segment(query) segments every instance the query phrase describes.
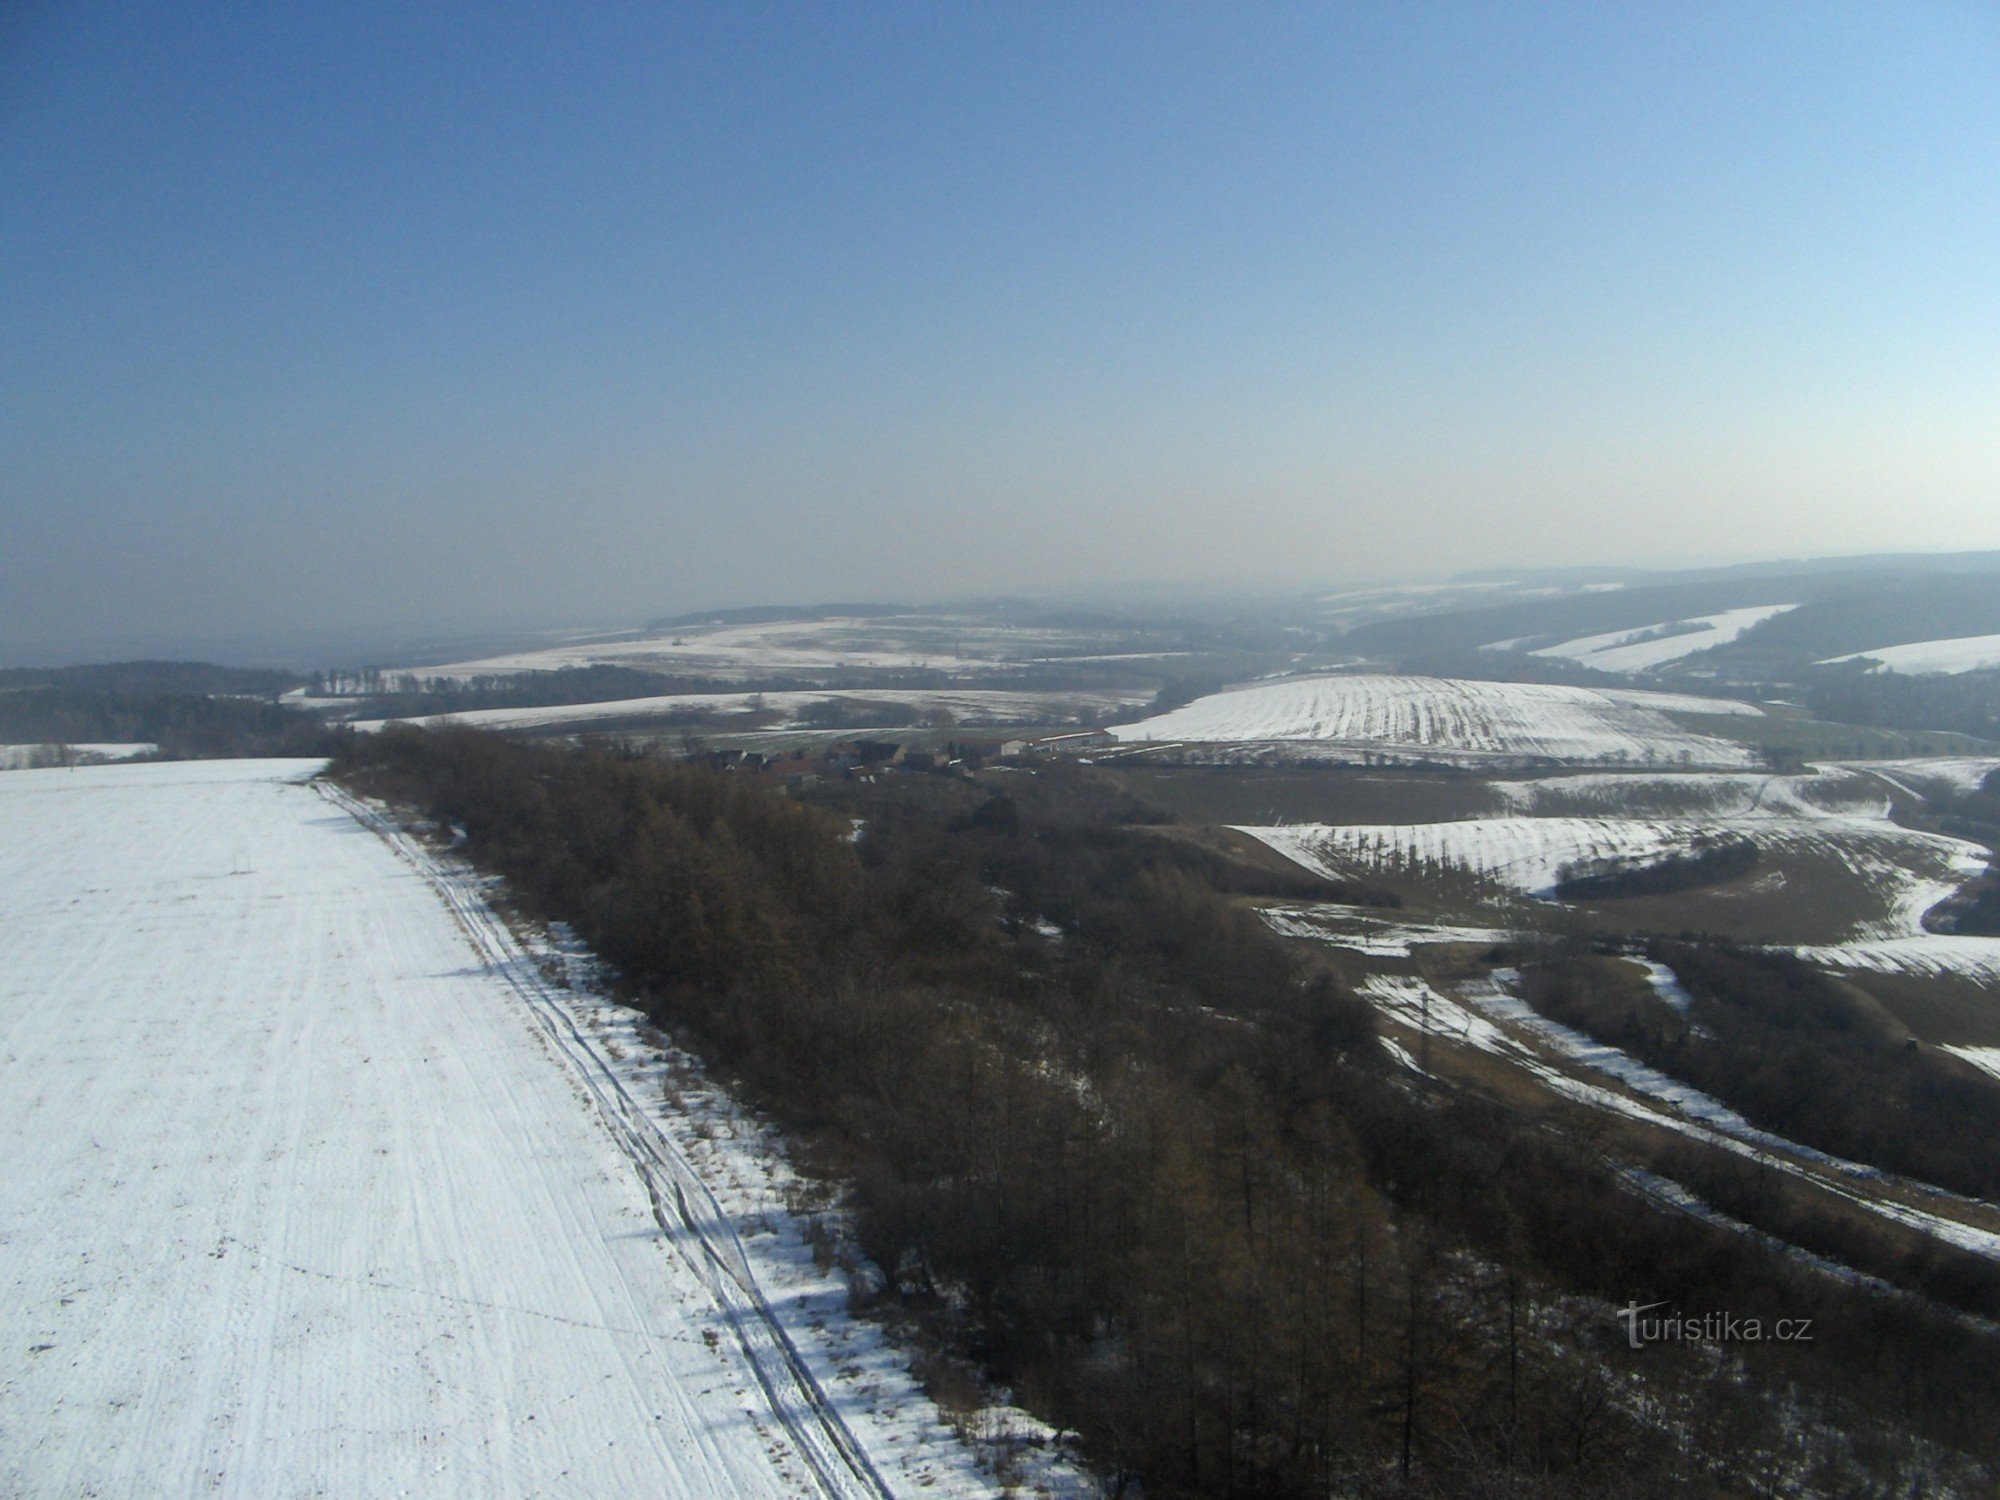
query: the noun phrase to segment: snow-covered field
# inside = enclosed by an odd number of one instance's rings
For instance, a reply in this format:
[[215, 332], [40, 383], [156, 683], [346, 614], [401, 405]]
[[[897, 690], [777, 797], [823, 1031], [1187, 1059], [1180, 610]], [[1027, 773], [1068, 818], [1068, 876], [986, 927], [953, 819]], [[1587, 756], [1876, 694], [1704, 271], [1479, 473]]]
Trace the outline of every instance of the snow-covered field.
[[1545, 816], [1756, 818], [1823, 818], [1830, 815], [1859, 816], [1878, 821], [1889, 817], [1889, 791], [1868, 767], [1817, 767], [1804, 773], [1594, 773], [1492, 782], [1493, 791], [1516, 812]]
[[1949, 1046], [1944, 1049], [2000, 1079], [2000, 1047]]
[[[1680, 621], [1667, 622], [1570, 640], [1533, 651], [1532, 655], [1569, 659], [1601, 671], [1623, 673], [1642, 672], [1733, 641], [1754, 626], [1796, 607], [1792, 603], [1741, 608]], [[1507, 649], [1516, 642], [1499, 642], [1483, 649]], [[1654, 634], [1672, 629], [1673, 634]]]
[[1826, 659], [1821, 664], [1826, 665], [1865, 660], [1879, 664], [1877, 670], [1915, 674], [1951, 674], [2000, 668], [2000, 633], [1910, 643], [1872, 649]]
[[2000, 985], [2000, 938], [1935, 934], [1924, 929], [1925, 915], [1987, 869], [1987, 850], [1971, 841], [1893, 823], [1888, 793], [1905, 779], [1943, 785], [1975, 784], [1993, 762], [1969, 760], [1856, 764], [1787, 775], [1591, 774], [1491, 784], [1521, 814], [1418, 824], [1242, 826], [1238, 829], [1323, 878], [1460, 874], [1491, 884], [1495, 893], [1550, 899], [1565, 865], [1649, 862], [1720, 834], [1754, 841], [1778, 872], [1790, 862], [1812, 861], [1867, 895], [1876, 915], [1857, 917], [1838, 940], [1797, 947], [1800, 956], [1834, 967], [1965, 978]]
[[1106, 647], [1098, 638], [1060, 630], [998, 624], [990, 620], [913, 614], [685, 625], [675, 630], [602, 636], [474, 660], [410, 669], [420, 676], [465, 679], [482, 675], [594, 665], [609, 665], [737, 680], [783, 672], [819, 673], [851, 669], [900, 670], [927, 668], [966, 673]]
[[1968, 759], [1941, 762], [1859, 763], [1785, 775], [1652, 773], [1587, 774], [1490, 783], [1518, 815], [1418, 824], [1241, 826], [1240, 830], [1317, 874], [1335, 879], [1379, 873], [1409, 877], [1453, 873], [1489, 882], [1496, 892], [1549, 899], [1565, 865], [1648, 862], [1721, 834], [1755, 841], [1777, 872], [1807, 860], [1865, 894], [1876, 914], [1858, 911], [1839, 942], [1821, 942], [1796, 950], [1816, 962], [1842, 967], [1964, 977], [2000, 984], [2000, 939], [1932, 934], [1924, 929], [1924, 915], [1986, 869], [1987, 852], [1977, 843], [1892, 822], [1890, 793], [1909, 780], [1951, 786], [1974, 784], [1993, 763]]
[[1854, 771], [1875, 774], [1897, 785], [1935, 791], [1962, 793], [1976, 791], [1988, 775], [2000, 770], [2000, 757], [1938, 757], [1934, 758], [1870, 761], [1845, 763]]
[[1929, 977], [1959, 977], [1990, 985], [2000, 985], [2000, 938], [1921, 933], [1896, 937], [1866, 938], [1838, 944], [1800, 947], [1795, 950], [1802, 958], [1832, 967]]
[[1493, 945], [1517, 940], [1521, 935], [1509, 929], [1430, 923], [1397, 922], [1374, 917], [1354, 907], [1332, 903], [1301, 903], [1257, 907], [1259, 918], [1282, 936], [1312, 939], [1331, 946], [1377, 957], [1409, 957], [1415, 948], [1445, 944]]
[[1690, 846], [1701, 825], [1636, 820], [1516, 817], [1471, 819], [1442, 823], [1395, 825], [1295, 825], [1239, 828], [1317, 875], [1336, 880], [1355, 870], [1381, 870], [1414, 875], [1430, 870], [1471, 874], [1523, 895], [1549, 896], [1563, 865], [1602, 858], [1652, 859]]
[[[831, 701], [854, 705], [892, 705], [907, 711], [908, 723], [920, 724], [947, 711], [956, 722], [968, 725], [1084, 722], [1112, 717], [1152, 699], [1152, 689], [1135, 689], [1129, 692], [1082, 690], [1045, 692], [968, 689], [912, 690], [908, 689], [824, 690], [665, 695], [585, 704], [459, 711], [406, 721], [428, 726], [456, 725], [468, 727], [523, 729], [664, 716], [692, 711], [722, 714], [744, 713], [762, 709], [782, 714], [792, 723], [810, 707]], [[380, 729], [387, 720], [357, 721], [353, 727], [365, 733]]]
[[1747, 747], [1683, 728], [1669, 714], [1756, 715], [1762, 711], [1741, 702], [1648, 692], [1384, 675], [1337, 675], [1271, 681], [1213, 694], [1165, 714], [1113, 730], [1119, 740], [1205, 742], [1318, 742], [1365, 748], [1436, 751], [1502, 757], [1539, 757], [1585, 763], [1686, 764], [1739, 767], [1753, 762]]
[[201, 762], [21, 772], [0, 782], [0, 1338], [0, 1492], [11, 1494], [692, 1495], [950, 1493], [989, 1488], [902, 1372], [825, 1295], [794, 1277], [767, 1297], [759, 1265], [796, 1266], [798, 1234], [739, 1219], [710, 1193], [629, 1072], [617, 1072], [491, 912], [402, 839], [400, 849], [305, 784], [312, 762]]
[[1883, 896], [1886, 914], [1855, 937], [1871, 942], [1920, 936], [1922, 916], [1985, 868], [1984, 850], [1966, 841], [1863, 818], [1662, 820], [1635, 818], [1502, 817], [1403, 825], [1290, 825], [1238, 828], [1315, 873], [1333, 880], [1370, 870], [1416, 875], [1431, 871], [1470, 874], [1522, 895], [1549, 898], [1564, 866], [1602, 861], [1645, 862], [1694, 847], [1704, 837], [1725, 833], [1747, 838], [1781, 858], [1790, 850], [1829, 855]]

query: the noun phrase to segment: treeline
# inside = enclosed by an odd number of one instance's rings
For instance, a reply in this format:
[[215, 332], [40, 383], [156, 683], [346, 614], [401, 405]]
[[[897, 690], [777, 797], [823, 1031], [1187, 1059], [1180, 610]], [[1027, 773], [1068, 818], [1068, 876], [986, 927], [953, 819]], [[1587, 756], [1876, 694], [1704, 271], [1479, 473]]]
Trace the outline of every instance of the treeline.
[[197, 696], [45, 686], [0, 692], [0, 742], [44, 744], [152, 742], [169, 758], [312, 756], [328, 754], [336, 737], [317, 716], [258, 698]]
[[304, 681], [313, 695], [361, 699], [367, 717], [416, 718], [440, 713], [499, 708], [550, 707], [662, 696], [794, 692], [924, 691], [974, 687], [981, 690], [1048, 691], [1130, 688], [1136, 681], [1149, 683], [1159, 676], [1126, 662], [1058, 659], [980, 671], [969, 677], [961, 671], [921, 667], [814, 670], [810, 672], [761, 671], [751, 678], [724, 678], [606, 665], [454, 676], [371, 667], [352, 671], [317, 671]]
[[360, 696], [374, 701], [386, 717], [416, 717], [434, 713], [495, 708], [541, 707], [654, 696], [734, 691], [734, 683], [709, 678], [658, 673], [610, 665], [588, 665], [550, 670], [478, 674], [464, 678], [371, 668], [353, 672], [316, 672], [309, 681], [314, 696]]
[[2000, 740], [2000, 670], [1931, 675], [1870, 671], [1859, 663], [1811, 670], [1796, 690], [1813, 718], [1851, 724], [1918, 731], [1953, 732], [1988, 740]]
[[168, 758], [209, 758], [231, 756], [313, 756], [330, 753], [333, 738], [319, 716], [280, 706], [275, 698], [304, 680], [288, 672], [175, 661], [138, 661], [41, 669], [0, 669], [0, 744], [155, 743]]
[[1974, 1196], [2000, 1197], [2000, 1086], [1970, 1077], [1916, 1042], [1884, 1035], [1881, 1023], [1837, 981], [1791, 956], [1715, 943], [1656, 941], [1647, 951], [1674, 971], [1694, 998], [1685, 1016], [1660, 1003], [1638, 1003], [1627, 985], [1609, 980], [1602, 966], [1585, 957], [1550, 961], [1524, 971], [1524, 996], [1541, 1013], [1585, 1032], [1731, 1105], [1754, 1123], [1807, 1146]]
[[1927, 918], [1935, 931], [1953, 934], [1991, 936], [2000, 935], [2000, 876], [1990, 864], [1987, 872], [1958, 893]]
[[0, 697], [20, 689], [57, 689], [80, 694], [115, 694], [135, 697], [228, 695], [273, 698], [304, 681], [299, 675], [279, 670], [230, 667], [201, 662], [144, 660], [47, 668], [0, 669]]
[[2000, 578], [1989, 555], [1964, 572], [1920, 570], [1898, 576], [1854, 579], [1836, 591], [1818, 588], [1796, 608], [1764, 621], [1747, 641], [1767, 656], [1780, 655], [1807, 662], [1912, 641], [1959, 638], [2000, 631]]
[[[1368, 1007], [1210, 884], [1202, 852], [1136, 822], [1158, 815], [1089, 767], [1055, 766], [988, 785], [932, 776], [837, 789], [822, 810], [705, 769], [458, 733], [389, 732], [348, 745], [338, 774], [464, 832], [464, 847], [537, 915], [568, 920], [619, 972], [626, 997], [695, 1046], [785, 1127], [807, 1162], [846, 1184], [865, 1251], [892, 1274], [875, 1311], [925, 1330], [941, 1389], [955, 1349], [1082, 1445], [1107, 1474], [1157, 1495], [1671, 1493], [1754, 1477], [1765, 1488], [1861, 1467], [1990, 1484], [2000, 1360], [1992, 1341], [1919, 1305], [1896, 1305], [1797, 1269], [1744, 1238], [1639, 1203], [1587, 1140], [1387, 1070]], [[1716, 1363], [1686, 1350], [1621, 1354], [1608, 1305], [1636, 1298], [1764, 1316], [1820, 1316], [1829, 1331], [1812, 1349], [1745, 1346]]]
[[1685, 851], [1676, 851], [1654, 861], [1635, 864], [1612, 862], [1607, 866], [1584, 864], [1564, 865], [1553, 891], [1560, 900], [1585, 901], [1670, 893], [1721, 883], [1751, 873], [1760, 862], [1757, 843], [1743, 837], [1719, 837], [1701, 840]]

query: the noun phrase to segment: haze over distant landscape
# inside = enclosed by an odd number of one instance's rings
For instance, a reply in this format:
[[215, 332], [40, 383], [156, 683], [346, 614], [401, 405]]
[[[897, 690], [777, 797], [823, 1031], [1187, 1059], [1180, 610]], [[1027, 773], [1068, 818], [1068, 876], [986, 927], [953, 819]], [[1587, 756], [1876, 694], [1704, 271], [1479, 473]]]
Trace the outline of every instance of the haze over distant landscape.
[[0, 26], [0, 576], [0, 662], [172, 653], [306, 663], [733, 604], [1066, 591], [1159, 582], [1274, 590], [1492, 566], [1688, 563], [2000, 546], [2000, 280], [1997, 276], [2000, 14], [1985, 4], [1088, 8], [512, 8], [499, 15], [370, 3], [306, 13], [259, 6], [10, 7]]
[[0, 1493], [852, 1500], [1551, 1500], [2000, 1495], [2000, 6], [1977, 3], [1264, 3], [258, 5], [0, 3], [0, 1350]]

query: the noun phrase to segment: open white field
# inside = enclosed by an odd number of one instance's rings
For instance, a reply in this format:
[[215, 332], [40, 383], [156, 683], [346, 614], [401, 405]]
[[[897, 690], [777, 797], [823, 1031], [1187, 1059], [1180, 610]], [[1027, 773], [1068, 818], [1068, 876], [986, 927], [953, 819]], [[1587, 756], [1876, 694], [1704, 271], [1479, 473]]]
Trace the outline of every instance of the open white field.
[[1649, 860], [1689, 848], [1699, 830], [1697, 825], [1641, 820], [1511, 817], [1406, 825], [1299, 825], [1238, 828], [1307, 869], [1333, 880], [1351, 873], [1387, 872], [1413, 875], [1446, 870], [1477, 876], [1505, 889], [1529, 896], [1550, 897], [1565, 865], [1609, 858]]
[[[1490, 783], [1512, 815], [1405, 824], [1295, 824], [1237, 827], [1303, 867], [1331, 879], [1454, 874], [1482, 881], [1502, 904], [1509, 895], [1551, 900], [1565, 866], [1639, 865], [1694, 848], [1717, 834], [1754, 842], [1764, 858], [1759, 875], [1737, 887], [1731, 900], [1764, 900], [1772, 938], [1797, 943], [1799, 954], [1827, 966], [1963, 978], [2000, 985], [2000, 938], [1938, 934], [1925, 929], [1925, 916], [1987, 869], [1989, 854], [1982, 845], [1938, 832], [1905, 827], [1892, 819], [1892, 793], [1916, 796], [1909, 783], [1948, 788], [1975, 784], [1993, 762], [1962, 759], [1936, 762], [1879, 762], [1820, 766], [1799, 774], [1595, 773]], [[1831, 888], [1844, 893], [1838, 906], [1802, 911], [1787, 891], [1794, 878], [1823, 895]], [[1798, 931], [1801, 918], [1809, 918], [1821, 934], [1808, 940]]]
[[903, 670], [923, 668], [969, 673], [1076, 653], [1111, 649], [1101, 638], [1064, 630], [1004, 624], [985, 619], [912, 614], [686, 625], [669, 631], [627, 633], [556, 644], [543, 648], [411, 670], [421, 677], [467, 678], [503, 673], [602, 665], [738, 680], [785, 672], [818, 673], [842, 670]]
[[[1673, 621], [1575, 639], [1535, 650], [1532, 655], [1569, 659], [1602, 671], [1628, 673], [1643, 672], [1731, 642], [1756, 625], [1796, 607], [1790, 604], [1746, 607], [1680, 621]], [[1484, 649], [1505, 649], [1517, 643], [1501, 642]]]
[[24, 772], [0, 778], [0, 1456], [0, 1491], [12, 1495], [736, 1495], [964, 1490], [964, 1458], [877, 1466], [796, 1350], [812, 1340], [805, 1312], [774, 1309], [755, 1288], [734, 1232], [618, 1084], [583, 1068], [521, 974], [529, 967], [488, 912], [455, 897], [336, 804], [301, 783], [312, 763], [234, 761]]
[[1761, 710], [1740, 702], [1662, 693], [1360, 673], [1279, 680], [1218, 692], [1162, 715], [1112, 730], [1120, 740], [1195, 742], [1307, 742], [1392, 751], [1428, 751], [1498, 757], [1535, 757], [1589, 764], [1617, 763], [1741, 767], [1753, 763], [1747, 747], [1688, 729], [1674, 722], [1670, 714], [1757, 715]]
[[1889, 819], [1891, 785], [1859, 763], [1852, 767], [1829, 765], [1798, 773], [1744, 772], [1727, 773], [1623, 772], [1591, 773], [1492, 782], [1493, 789], [1512, 810], [1541, 817], [1706, 818], [1857, 818], [1877, 823]]
[[2000, 668], [2000, 634], [1985, 635], [1916, 642], [1872, 649], [1826, 659], [1822, 665], [1861, 661], [1877, 663], [1876, 670], [1916, 674], [1951, 674]]
[[1854, 937], [1875, 940], [1924, 938], [1923, 915], [1985, 869], [1984, 848], [1950, 836], [1906, 829], [1882, 819], [1757, 817], [1687, 820], [1555, 817], [1479, 818], [1427, 824], [1242, 826], [1237, 828], [1314, 872], [1333, 879], [1379, 871], [1411, 875], [1448, 870], [1473, 875], [1520, 894], [1549, 900], [1565, 866], [1642, 864], [1696, 848], [1709, 836], [1722, 833], [1753, 841], [1780, 865], [1789, 856], [1811, 855], [1831, 860], [1876, 894], [1883, 911]]
[[1848, 763], [1854, 770], [1871, 773], [1900, 786], [1918, 788], [1920, 795], [1926, 792], [1966, 793], [1977, 790], [1987, 777], [2000, 770], [2000, 757], [1938, 757], [1924, 759], [1884, 760]]
[[[816, 690], [666, 695], [583, 704], [457, 711], [404, 721], [430, 727], [447, 726], [514, 729], [549, 728], [669, 716], [690, 711], [726, 715], [765, 710], [784, 715], [792, 725], [813, 706], [832, 702], [853, 706], [888, 705], [904, 711], [911, 725], [935, 721], [943, 712], [966, 726], [1089, 722], [1118, 717], [1152, 700], [1153, 690], [1141, 688], [1125, 692], [1086, 690], [1044, 692], [970, 689]], [[362, 720], [352, 726], [363, 733], [377, 731], [388, 721]]]

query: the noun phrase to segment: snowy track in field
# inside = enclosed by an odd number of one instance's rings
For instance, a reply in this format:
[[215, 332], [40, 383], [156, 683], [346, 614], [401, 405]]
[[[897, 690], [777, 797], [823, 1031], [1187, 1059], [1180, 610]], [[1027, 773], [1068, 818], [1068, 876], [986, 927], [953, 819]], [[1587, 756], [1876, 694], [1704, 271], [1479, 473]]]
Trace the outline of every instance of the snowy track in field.
[[881, 1425], [856, 1438], [853, 1393], [830, 1400], [804, 1300], [765, 1298], [729, 1216], [597, 1055], [472, 885], [391, 832], [389, 843], [301, 783], [314, 763], [237, 762], [28, 771], [0, 778], [0, 1385], [0, 1494], [845, 1496], [988, 1491], [961, 1450], [884, 1463]]
[[646, 1186], [655, 1222], [715, 1298], [756, 1378], [761, 1393], [827, 1496], [889, 1496], [892, 1490], [845, 1425], [762, 1292], [735, 1229], [712, 1192], [674, 1146], [656, 1128], [549, 989], [538, 969], [489, 905], [399, 829], [337, 787], [319, 782], [315, 789], [379, 835], [436, 890], [487, 963], [518, 994], [589, 1095], [610, 1132]]

